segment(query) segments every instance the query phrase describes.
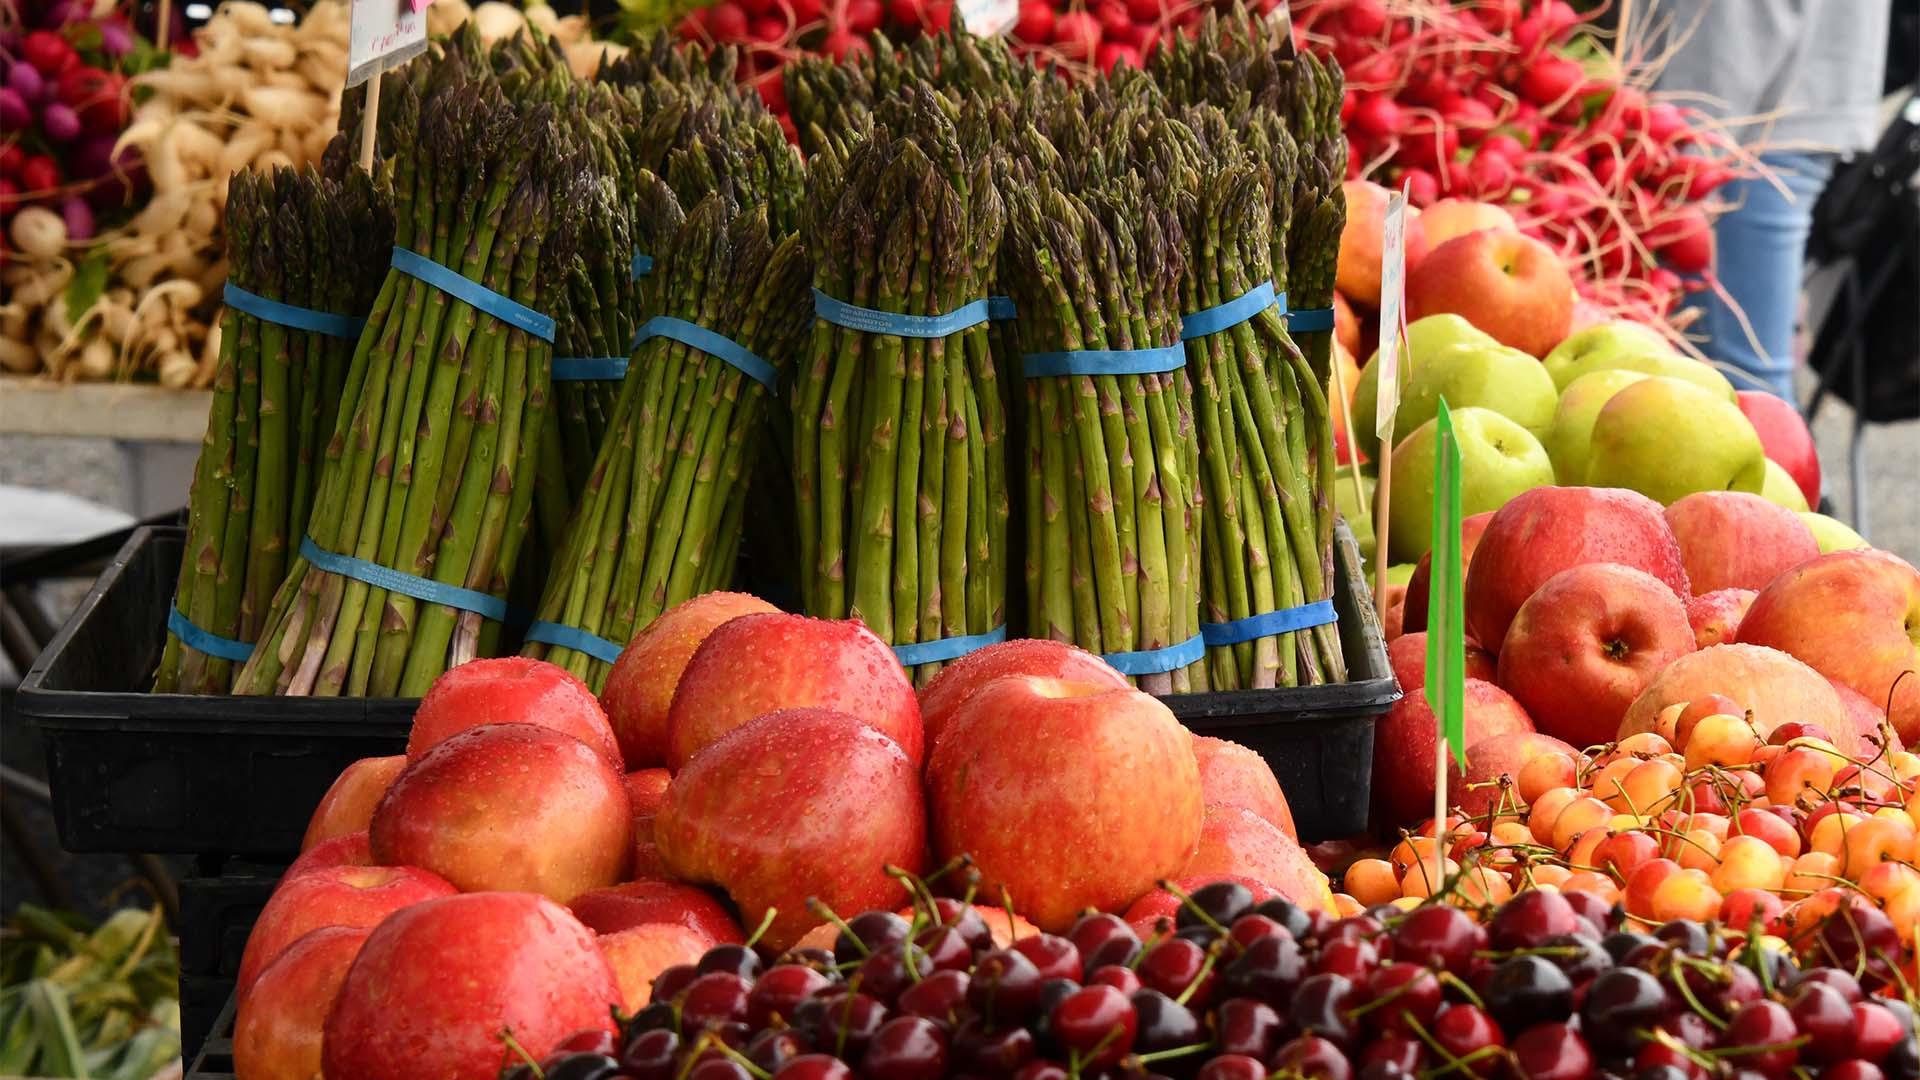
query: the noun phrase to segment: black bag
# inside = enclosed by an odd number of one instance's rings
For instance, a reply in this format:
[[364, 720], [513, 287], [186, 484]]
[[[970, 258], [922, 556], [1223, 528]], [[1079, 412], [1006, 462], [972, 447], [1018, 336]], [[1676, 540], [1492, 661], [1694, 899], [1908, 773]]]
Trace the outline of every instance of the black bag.
[[1840, 165], [1814, 207], [1808, 259], [1820, 264], [1851, 263], [1833, 303], [1821, 323], [1809, 355], [1809, 364], [1821, 377], [1823, 387], [1847, 402], [1868, 421], [1880, 423], [1920, 418], [1920, 290], [1920, 96], [1911, 88], [1901, 109], [1872, 152]]

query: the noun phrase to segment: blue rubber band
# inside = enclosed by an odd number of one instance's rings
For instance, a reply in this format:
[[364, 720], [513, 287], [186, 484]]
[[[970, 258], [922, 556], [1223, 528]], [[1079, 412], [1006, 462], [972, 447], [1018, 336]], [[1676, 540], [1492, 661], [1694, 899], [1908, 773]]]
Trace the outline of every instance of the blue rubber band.
[[176, 607], [170, 606], [167, 621], [167, 629], [186, 646], [207, 655], [234, 662], [246, 662], [254, 652], [252, 645], [215, 634], [200, 627], [189, 620]]
[[574, 650], [608, 663], [616, 661], [623, 650], [621, 646], [612, 641], [570, 625], [544, 620], [535, 620], [527, 628], [523, 639], [530, 642], [540, 642]]
[[1100, 658], [1122, 674], [1136, 676], [1163, 673], [1185, 667], [1202, 659], [1205, 652], [1205, 643], [1201, 635], [1197, 634], [1186, 640], [1160, 649], [1105, 654]]
[[639, 328], [632, 343], [635, 347], [649, 339], [663, 337], [681, 342], [715, 357], [736, 368], [771, 392], [777, 391], [778, 373], [769, 363], [728, 337], [693, 323], [669, 316], [655, 316]]
[[630, 361], [625, 356], [602, 356], [598, 357], [566, 357], [554, 358], [551, 363], [551, 380], [556, 382], [563, 381], [609, 381], [623, 379]]
[[394, 245], [390, 262], [392, 267], [509, 324], [550, 343], [555, 340], [556, 323], [553, 318], [538, 312], [412, 250]]
[[631, 269], [632, 280], [637, 280], [652, 273], [654, 259], [649, 254], [635, 253], [632, 258]]
[[940, 315], [917, 315], [890, 312], [864, 307], [837, 300], [815, 287], [812, 291], [816, 316], [831, 324], [868, 333], [889, 334], [905, 337], [932, 339], [948, 337], [985, 322], [990, 318], [990, 300], [982, 298]]
[[1007, 641], [1007, 628], [1003, 625], [985, 633], [952, 637], [932, 641], [891, 646], [903, 668], [930, 663], [951, 661], [988, 646]]
[[1177, 343], [1159, 348], [1124, 350], [1091, 350], [1028, 354], [1023, 357], [1023, 371], [1026, 378], [1074, 375], [1141, 375], [1176, 370], [1184, 366], [1186, 359], [1184, 345]]
[[270, 299], [242, 288], [230, 281], [225, 284], [223, 298], [226, 305], [268, 322], [343, 339], [357, 339], [366, 325], [367, 319], [342, 315], [301, 307]]
[[989, 321], [1014, 321], [1017, 317], [1017, 306], [1011, 297], [1003, 296], [989, 296], [987, 300]]
[[1277, 295], [1271, 280], [1258, 284], [1239, 297], [1182, 317], [1181, 338], [1185, 341], [1211, 335], [1229, 329], [1253, 318], [1261, 312], [1277, 303], [1284, 309], [1286, 302], [1282, 293]]
[[1338, 617], [1331, 600], [1322, 600], [1304, 605], [1258, 614], [1224, 623], [1203, 623], [1200, 628], [1202, 637], [1208, 646], [1227, 646], [1335, 622]]
[[1330, 307], [1290, 311], [1287, 315], [1287, 324], [1290, 332], [1313, 332], [1333, 330], [1335, 325], [1334, 309]]
[[308, 536], [303, 536], [299, 551], [303, 558], [320, 570], [361, 581], [374, 586], [421, 600], [476, 613], [495, 622], [507, 622], [510, 613], [508, 603], [502, 598], [402, 572], [357, 558], [323, 550]]

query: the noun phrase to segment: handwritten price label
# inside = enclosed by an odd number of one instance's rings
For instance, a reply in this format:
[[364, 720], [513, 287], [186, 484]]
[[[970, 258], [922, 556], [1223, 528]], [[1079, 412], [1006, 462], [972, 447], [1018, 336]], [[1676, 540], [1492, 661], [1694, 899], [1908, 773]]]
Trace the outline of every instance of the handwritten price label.
[[380, 72], [397, 66], [426, 49], [426, 18], [424, 12], [431, 0], [353, 0], [350, 11], [349, 69], [345, 85], [351, 87]]
[[1018, 0], [958, 0], [957, 7], [965, 29], [976, 36], [987, 37], [997, 36], [1012, 28], [1019, 18]]

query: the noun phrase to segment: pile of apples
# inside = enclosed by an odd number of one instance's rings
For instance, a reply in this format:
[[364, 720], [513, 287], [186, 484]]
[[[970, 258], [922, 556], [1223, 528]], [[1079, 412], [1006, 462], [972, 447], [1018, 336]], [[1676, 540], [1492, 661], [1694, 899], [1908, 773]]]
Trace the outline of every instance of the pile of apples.
[[515, 1060], [500, 1033], [538, 1061], [570, 1034], [647, 1003], [655, 977], [722, 944], [751, 944], [766, 956], [834, 941], [843, 915], [908, 907], [928, 881], [974, 905], [1007, 939], [1067, 931], [1088, 909], [1114, 913], [1148, 933], [1192, 888], [1230, 878], [1260, 901], [1283, 897], [1308, 910], [1336, 912], [1328, 880], [1298, 844], [1286, 800], [1265, 761], [1238, 744], [1189, 734], [1166, 707], [1096, 657], [1062, 643], [1014, 640], [958, 660], [917, 695], [890, 649], [861, 624], [784, 615], [752, 596], [715, 592], [672, 610], [632, 641], [612, 670], [601, 700], [558, 667], [520, 657], [477, 661], [447, 672], [419, 703], [405, 755], [361, 760], [346, 770], [316, 808], [300, 856], [256, 921], [239, 970], [235, 1062], [243, 1077], [490, 1077]]

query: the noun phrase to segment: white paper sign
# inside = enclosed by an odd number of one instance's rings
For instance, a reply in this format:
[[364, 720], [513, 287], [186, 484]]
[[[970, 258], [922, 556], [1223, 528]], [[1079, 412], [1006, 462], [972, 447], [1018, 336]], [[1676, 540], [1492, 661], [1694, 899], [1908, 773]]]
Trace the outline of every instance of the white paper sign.
[[357, 85], [376, 73], [395, 67], [426, 49], [427, 21], [424, 9], [416, 10], [410, 0], [352, 0], [350, 11], [350, 34], [349, 67], [345, 85], [349, 87]]
[[1399, 359], [1404, 291], [1406, 195], [1402, 190], [1390, 193], [1383, 227], [1378, 356], [1375, 362], [1379, 366], [1375, 424], [1377, 436], [1391, 448], [1396, 414], [1400, 396]]
[[989, 37], [999, 36], [1013, 27], [1018, 20], [1019, 12], [1018, 0], [958, 0], [956, 8], [965, 29], [974, 36]]

